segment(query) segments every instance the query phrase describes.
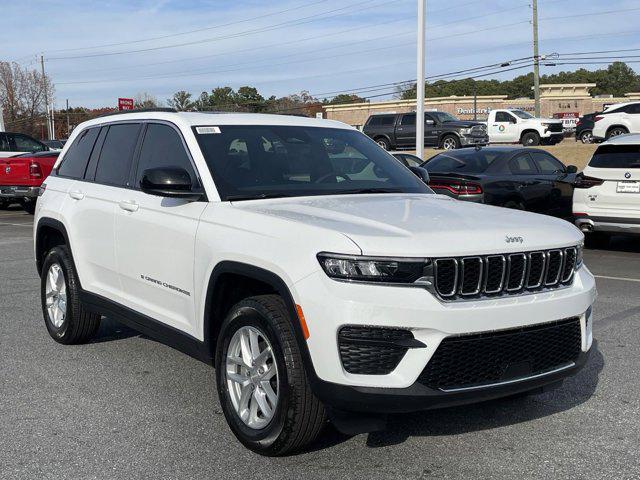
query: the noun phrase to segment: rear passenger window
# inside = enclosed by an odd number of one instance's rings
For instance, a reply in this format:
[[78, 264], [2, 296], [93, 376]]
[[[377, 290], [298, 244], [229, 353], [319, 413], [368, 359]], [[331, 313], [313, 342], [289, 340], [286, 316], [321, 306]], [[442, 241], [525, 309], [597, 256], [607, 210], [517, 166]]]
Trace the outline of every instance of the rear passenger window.
[[395, 118], [394, 116], [386, 116], [381, 118], [381, 125], [384, 126], [389, 126], [394, 124]]
[[522, 153], [513, 158], [509, 163], [510, 170], [514, 174], [526, 175], [530, 174], [534, 174], [538, 173], [536, 167], [528, 153]]
[[140, 128], [140, 124], [118, 124], [110, 126], [101, 150], [95, 176], [95, 182], [118, 186], [125, 186], [129, 177], [133, 155], [137, 141]]
[[558, 161], [554, 158], [547, 154], [540, 152], [531, 152], [531, 155], [536, 163], [541, 173], [546, 174], [556, 174], [561, 173], [565, 171], [563, 164]]
[[69, 148], [64, 157], [61, 165], [58, 170], [58, 174], [62, 176], [77, 179], [83, 178], [87, 164], [99, 132], [100, 128], [90, 128], [81, 132]]
[[8, 139], [6, 135], [1, 133], [0, 134], [0, 151], [11, 151]]
[[173, 167], [177, 167], [185, 169], [191, 176], [194, 181], [195, 175], [191, 162], [179, 135], [172, 127], [160, 124], [149, 124], [144, 139], [137, 168], [136, 183], [138, 186], [145, 170], [150, 168]]

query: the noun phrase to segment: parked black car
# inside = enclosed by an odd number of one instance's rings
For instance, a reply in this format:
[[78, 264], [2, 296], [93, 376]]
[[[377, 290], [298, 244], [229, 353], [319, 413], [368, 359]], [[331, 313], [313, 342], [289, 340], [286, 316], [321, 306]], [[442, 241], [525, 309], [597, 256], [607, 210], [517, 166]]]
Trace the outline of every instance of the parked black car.
[[586, 114], [580, 117], [576, 125], [575, 136], [576, 141], [580, 141], [584, 144], [589, 144], [594, 143], [594, 141], [592, 133], [594, 125], [594, 118], [598, 113], [592, 113], [590, 114]]
[[575, 166], [566, 166], [551, 154], [541, 149], [504, 146], [460, 150], [438, 154], [422, 165], [430, 175], [429, 186], [437, 193], [445, 194], [458, 199], [541, 213], [568, 219], [572, 218], [572, 208], [573, 186], [577, 170]]
[[[487, 144], [489, 140], [486, 124], [480, 122], [466, 121], [461, 121], [449, 113], [443, 112], [426, 112], [425, 117], [425, 146], [433, 146], [449, 150], [456, 149], [462, 147]], [[370, 116], [363, 128], [363, 132], [377, 142], [385, 151], [400, 148], [414, 148], [416, 139], [416, 117], [415, 113], [387, 114], [378, 114]]]

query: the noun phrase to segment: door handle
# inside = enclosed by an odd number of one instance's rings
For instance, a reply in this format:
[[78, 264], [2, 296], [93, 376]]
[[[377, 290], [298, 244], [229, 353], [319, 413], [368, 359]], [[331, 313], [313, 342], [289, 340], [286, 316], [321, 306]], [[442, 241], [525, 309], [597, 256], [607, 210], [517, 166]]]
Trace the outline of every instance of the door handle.
[[76, 190], [72, 190], [74, 191], [69, 191], [68, 194], [70, 197], [76, 200], [81, 200], [84, 198], [85, 194], [83, 192]]
[[119, 207], [123, 210], [131, 212], [134, 212], [138, 210], [139, 206], [136, 202], [132, 201], [123, 201], [119, 202]]

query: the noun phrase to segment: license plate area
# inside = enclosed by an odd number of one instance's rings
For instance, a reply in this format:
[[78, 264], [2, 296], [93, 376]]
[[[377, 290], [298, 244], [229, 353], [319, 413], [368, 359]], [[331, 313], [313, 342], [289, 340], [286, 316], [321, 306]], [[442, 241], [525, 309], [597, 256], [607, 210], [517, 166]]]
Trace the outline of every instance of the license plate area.
[[616, 191], [618, 193], [640, 193], [640, 181], [618, 181]]

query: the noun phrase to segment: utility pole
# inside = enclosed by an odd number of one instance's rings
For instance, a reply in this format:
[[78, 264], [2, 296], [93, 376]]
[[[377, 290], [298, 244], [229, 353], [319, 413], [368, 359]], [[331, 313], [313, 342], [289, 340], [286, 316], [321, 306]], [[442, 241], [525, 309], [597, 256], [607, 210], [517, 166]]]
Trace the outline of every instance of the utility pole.
[[69, 101], [70, 100], [66, 99], [66, 111], [67, 129], [67, 138], [69, 137], [71, 129], [70, 126], [70, 122], [69, 105]]
[[418, 0], [417, 13], [418, 18], [417, 49], [417, 69], [416, 92], [417, 96], [416, 103], [416, 156], [422, 159], [424, 154], [424, 131], [425, 117], [424, 113], [425, 93], [425, 34], [426, 0]]
[[47, 120], [48, 138], [49, 140], [53, 139], [52, 131], [52, 127], [49, 107], [48, 90], [45, 72], [44, 61], [44, 57], [45, 56], [41, 55], [41, 69], [43, 85]]
[[538, 26], [538, 15], [537, 0], [532, 0], [533, 19], [532, 23], [533, 27], [533, 45], [534, 67], [534, 87], [535, 109], [535, 117], [541, 117], [540, 100], [540, 90], [539, 67], [540, 56], [539, 55]]

